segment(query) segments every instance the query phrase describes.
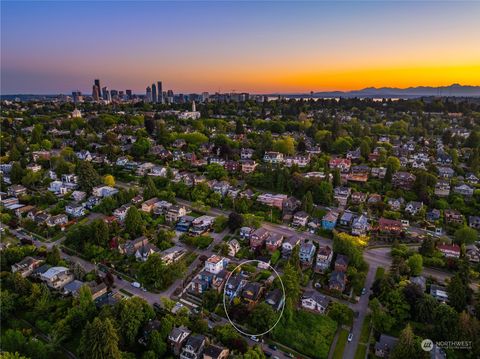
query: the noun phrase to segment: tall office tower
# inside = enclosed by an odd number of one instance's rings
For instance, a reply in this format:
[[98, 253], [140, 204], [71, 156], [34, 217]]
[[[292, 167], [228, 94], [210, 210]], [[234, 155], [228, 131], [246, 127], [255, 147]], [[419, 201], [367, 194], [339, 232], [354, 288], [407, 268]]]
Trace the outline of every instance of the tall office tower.
[[152, 101], [153, 103], [157, 103], [158, 98], [157, 97], [157, 89], [155, 84], [152, 84]]
[[164, 98], [163, 94], [162, 83], [161, 81], [157, 81], [157, 85], [158, 99], [158, 103], [163, 104], [164, 102]]
[[151, 102], [152, 100], [152, 91], [150, 86], [149, 85], [146, 89], [146, 96], [145, 101], [147, 102]]
[[99, 93], [100, 94], [101, 87], [100, 85], [100, 81], [99, 79], [95, 79], [94, 81], [94, 85], [98, 87]]
[[192, 107], [191, 111], [194, 112], [196, 112], [196, 106], [195, 101], [192, 101]]
[[108, 98], [108, 94], [109, 92], [108, 87], [103, 87], [102, 90], [102, 98], [105, 100], [109, 99]]
[[167, 98], [169, 104], [170, 102], [170, 104], [174, 102], [174, 94], [172, 90], [168, 90], [167, 93]]
[[93, 85], [92, 90], [92, 97], [94, 101], [98, 101], [100, 97], [100, 90], [98, 86], [97, 85]]
[[127, 89], [126, 92], [127, 97], [129, 100], [132, 99], [132, 91], [131, 89]]
[[72, 92], [72, 96], [74, 103], [79, 103], [83, 102], [83, 96], [81, 92], [77, 90]]
[[201, 96], [201, 100], [202, 102], [206, 102], [207, 101], [209, 97], [209, 93], [207, 92], [203, 92]]

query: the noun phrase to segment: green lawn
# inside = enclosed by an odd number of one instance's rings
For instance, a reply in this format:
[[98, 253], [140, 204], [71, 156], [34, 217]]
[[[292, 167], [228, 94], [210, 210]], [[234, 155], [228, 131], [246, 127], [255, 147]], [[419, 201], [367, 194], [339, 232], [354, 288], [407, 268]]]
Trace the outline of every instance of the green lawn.
[[346, 345], [349, 332], [345, 329], [341, 329], [335, 348], [333, 355], [333, 359], [340, 359], [343, 357], [343, 353]]
[[369, 338], [370, 330], [371, 326], [370, 328], [371, 317], [370, 314], [366, 316], [364, 322], [362, 326], [359, 342], [362, 343], [367, 343], [367, 342]]
[[327, 316], [299, 310], [293, 313], [289, 316], [286, 312], [281, 322], [276, 327], [272, 334], [272, 338], [276, 341], [312, 358], [324, 359], [328, 357], [329, 350], [337, 327], [337, 323]]
[[383, 277], [385, 272], [385, 269], [382, 267], [378, 267], [376, 270], [375, 276], [375, 280], [376, 280]]
[[355, 359], [365, 359], [366, 354], [367, 350], [367, 345], [363, 344], [359, 344], [356, 351], [355, 355]]

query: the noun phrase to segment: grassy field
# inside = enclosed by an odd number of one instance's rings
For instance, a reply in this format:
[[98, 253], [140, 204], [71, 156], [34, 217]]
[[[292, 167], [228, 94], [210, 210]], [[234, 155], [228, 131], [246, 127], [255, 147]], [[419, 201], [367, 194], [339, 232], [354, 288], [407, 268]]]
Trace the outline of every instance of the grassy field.
[[383, 277], [385, 272], [385, 269], [382, 267], [378, 267], [375, 274], [375, 280], [376, 280]]
[[366, 316], [364, 322], [362, 326], [359, 342], [362, 343], [367, 343], [367, 342], [369, 338], [370, 330], [371, 326], [370, 328], [371, 317], [370, 314]]
[[365, 359], [365, 357], [367, 350], [367, 345], [363, 344], [359, 344], [356, 351], [355, 355], [355, 359]]
[[333, 355], [333, 359], [340, 359], [343, 357], [343, 353], [346, 345], [349, 332], [345, 329], [341, 329], [335, 348]]
[[329, 350], [337, 327], [337, 323], [327, 316], [320, 315], [300, 310], [295, 312], [290, 316], [285, 316], [275, 329], [272, 334], [273, 339], [278, 342], [292, 348], [305, 355], [315, 358], [323, 359], [328, 357]]

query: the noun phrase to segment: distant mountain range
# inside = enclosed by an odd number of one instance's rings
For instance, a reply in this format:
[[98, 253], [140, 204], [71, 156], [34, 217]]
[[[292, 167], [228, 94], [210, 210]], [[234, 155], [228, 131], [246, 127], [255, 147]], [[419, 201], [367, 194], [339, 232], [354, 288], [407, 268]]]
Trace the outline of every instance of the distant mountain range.
[[436, 96], [449, 97], [480, 97], [480, 86], [470, 86], [457, 84], [453, 84], [449, 86], [433, 87], [424, 86], [404, 88], [384, 87], [380, 88], [370, 87], [359, 90], [347, 91], [335, 91], [317, 92], [306, 94], [284, 94], [288, 97], [297, 97], [310, 96], [322, 98], [325, 97], [338, 97], [351, 98], [355, 97], [370, 98], [410, 98]]

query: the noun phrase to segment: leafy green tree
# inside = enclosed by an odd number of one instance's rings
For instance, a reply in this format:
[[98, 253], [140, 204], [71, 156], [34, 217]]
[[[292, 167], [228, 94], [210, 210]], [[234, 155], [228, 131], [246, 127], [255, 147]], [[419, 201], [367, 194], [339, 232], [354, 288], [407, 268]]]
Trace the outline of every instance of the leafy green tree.
[[386, 162], [386, 166], [391, 168], [393, 172], [395, 172], [399, 170], [401, 166], [400, 160], [397, 157], [391, 156], [387, 158]]
[[313, 197], [311, 192], [309, 191], [308, 191], [303, 198], [302, 202], [304, 211], [310, 214], [312, 214], [314, 206], [313, 203]]
[[149, 336], [148, 341], [148, 349], [152, 351], [156, 354], [155, 358], [163, 358], [167, 350], [167, 347], [166, 342], [164, 338], [162, 338], [161, 333], [158, 331], [152, 331]]
[[289, 136], [286, 136], [281, 139], [274, 141], [273, 146], [274, 151], [276, 151], [280, 152], [284, 154], [293, 155], [295, 152], [295, 143], [293, 138]]
[[57, 266], [61, 260], [61, 257], [59, 248], [57, 246], [53, 246], [51, 250], [47, 253], [46, 262], [51, 265], [53, 266]]
[[393, 359], [399, 359], [408, 358], [417, 359], [424, 358], [426, 359], [430, 356], [420, 347], [420, 342], [419, 338], [415, 336], [411, 327], [409, 323], [400, 334], [399, 339], [392, 352], [389, 357]]
[[141, 327], [150, 319], [155, 315], [150, 305], [144, 300], [138, 297], [134, 297], [120, 302], [116, 305], [119, 330], [125, 342], [128, 346], [133, 346], [139, 333]]
[[409, 266], [411, 274], [415, 276], [417, 276], [421, 274], [423, 270], [423, 257], [419, 254], [413, 254], [413, 255], [409, 257], [407, 261], [407, 265]]
[[439, 303], [430, 295], [426, 295], [416, 303], [415, 310], [416, 314], [417, 312], [417, 317], [420, 322], [429, 323], [433, 323], [434, 319], [434, 313]]
[[243, 226], [244, 220], [243, 216], [240, 214], [235, 212], [231, 212], [229, 215], [228, 220], [228, 224], [229, 228], [233, 231]]
[[333, 302], [329, 309], [328, 314], [328, 316], [334, 320], [340, 325], [347, 324], [351, 322], [353, 318], [353, 311], [346, 305], [341, 303], [335, 302]]
[[446, 304], [440, 304], [435, 308], [434, 313], [434, 332], [433, 330], [434, 338], [432, 339], [441, 340], [449, 340], [451, 337], [451, 333], [456, 333], [458, 329], [458, 315], [456, 311], [450, 306]]
[[207, 173], [207, 178], [210, 179], [214, 179], [219, 180], [227, 177], [228, 173], [224, 167], [217, 163], [211, 163], [206, 167]]
[[148, 178], [147, 176], [146, 183], [144, 188], [143, 195], [144, 199], [147, 200], [158, 196], [158, 190], [152, 178], [149, 176]]
[[78, 183], [81, 189], [82, 189], [89, 194], [92, 192], [92, 188], [96, 186], [99, 182], [99, 176], [91, 163], [87, 161], [80, 161], [77, 167], [76, 172], [78, 176]]
[[473, 243], [479, 239], [478, 232], [474, 229], [466, 226], [464, 227], [459, 229], [455, 231], [454, 235], [456, 243], [469, 245]]
[[21, 183], [23, 177], [25, 172], [24, 170], [19, 162], [14, 162], [11, 169], [10, 173], [10, 177], [12, 184], [17, 184]]
[[136, 207], [133, 206], [128, 209], [127, 214], [125, 220], [125, 226], [126, 232], [131, 235], [129, 236], [136, 237], [142, 235], [144, 228], [144, 226], [142, 218], [140, 213]]
[[219, 293], [215, 290], [209, 290], [203, 295], [202, 300], [202, 306], [209, 311], [214, 311], [221, 298], [220, 297]]
[[272, 307], [266, 303], [262, 302], [255, 307], [252, 311], [249, 319], [249, 323], [250, 327], [256, 331], [264, 332], [269, 330], [275, 323], [278, 318], [278, 315]]
[[105, 175], [103, 179], [103, 183], [108, 186], [112, 186], [111, 187], [115, 186], [115, 180], [114, 176], [107, 174], [109, 175]]
[[98, 317], [91, 322], [87, 323], [83, 331], [78, 352], [79, 357], [87, 359], [104, 359], [108, 358], [115, 359], [120, 359], [122, 356], [118, 346], [119, 341], [119, 337], [115, 328], [112, 322], [109, 318], [101, 319]]
[[463, 311], [467, 305], [468, 297], [468, 288], [458, 273], [451, 278], [451, 279], [447, 287], [448, 296], [449, 300], [449, 304], [459, 312]]

